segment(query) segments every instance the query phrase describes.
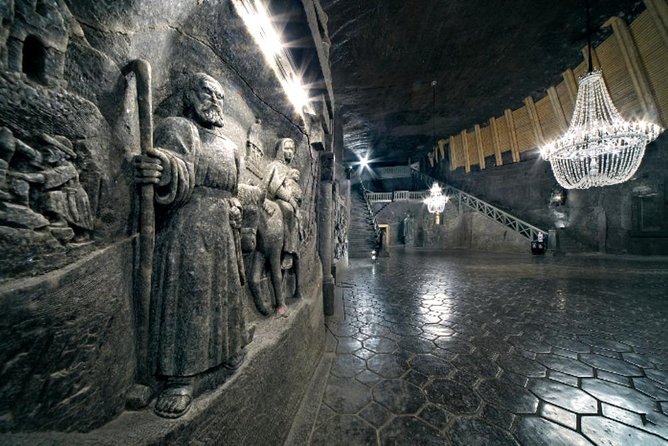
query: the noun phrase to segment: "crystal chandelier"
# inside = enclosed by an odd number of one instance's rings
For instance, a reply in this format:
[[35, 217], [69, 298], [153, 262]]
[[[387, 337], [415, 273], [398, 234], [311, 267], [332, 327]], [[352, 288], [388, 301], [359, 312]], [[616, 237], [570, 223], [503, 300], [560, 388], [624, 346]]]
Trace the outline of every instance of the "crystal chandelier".
[[655, 139], [662, 130], [658, 125], [643, 121], [625, 121], [614, 106], [604, 82], [601, 71], [591, 71], [579, 79], [579, 86], [574, 113], [567, 131], [561, 138], [543, 147], [540, 154], [551, 164], [554, 175], [561, 187], [569, 189], [584, 189], [621, 183], [633, 176], [640, 164], [647, 144]]
[[430, 189], [430, 195], [423, 201], [427, 205], [429, 213], [436, 214], [444, 212], [445, 204], [449, 201], [449, 197], [443, 195], [441, 189], [435, 182]]
[[554, 175], [559, 184], [566, 189], [585, 189], [616, 184], [625, 182], [635, 174], [642, 160], [646, 145], [655, 139], [662, 130], [659, 126], [645, 121], [628, 121], [624, 120], [611, 100], [600, 70], [593, 70], [589, 1], [586, 1], [586, 10], [588, 46], [588, 73], [579, 79], [576, 103], [569, 127], [563, 136], [541, 148], [541, 156], [551, 163]]

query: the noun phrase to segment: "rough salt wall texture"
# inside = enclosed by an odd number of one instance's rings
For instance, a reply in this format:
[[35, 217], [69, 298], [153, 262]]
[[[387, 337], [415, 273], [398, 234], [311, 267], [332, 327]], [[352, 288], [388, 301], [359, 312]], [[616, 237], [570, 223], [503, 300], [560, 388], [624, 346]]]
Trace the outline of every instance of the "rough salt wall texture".
[[292, 418], [300, 403], [305, 389], [324, 349], [325, 334], [320, 284], [322, 279], [316, 275], [315, 279], [304, 291], [305, 298], [292, 306], [289, 318], [273, 318], [258, 328], [255, 341], [247, 347], [248, 351], [245, 362], [232, 378], [219, 388], [196, 399], [190, 412], [177, 420], [162, 419], [149, 412], [126, 412], [101, 428], [87, 433], [24, 433], [0, 435], [0, 443], [21, 445], [50, 444], [89, 445], [203, 444], [248, 444], [279, 445], [283, 444], [291, 426]]
[[[666, 170], [668, 166], [668, 135], [664, 134], [647, 148], [642, 164], [634, 177], [626, 183], [600, 188], [567, 191], [566, 205], [559, 209], [565, 213], [565, 234], [585, 249], [605, 251], [614, 253], [659, 254], [668, 255], [668, 204], [666, 192]], [[466, 174], [460, 168], [450, 173], [444, 163], [441, 167], [440, 176], [450, 184], [489, 202], [543, 229], [553, 229], [558, 222], [555, 214], [549, 207], [550, 191], [558, 185], [552, 174], [549, 164], [537, 158]]]
[[0, 289], [0, 360], [3, 366], [0, 376], [0, 431], [23, 430], [88, 430], [98, 426], [121, 410], [125, 403], [125, 392], [134, 381], [134, 348], [131, 303], [132, 272], [130, 260], [132, 253], [132, 240], [126, 239], [94, 254], [62, 270], [4, 285]]
[[[317, 169], [307, 139], [294, 123], [299, 121], [229, 0], [166, 2], [154, 0], [124, 0], [116, 2], [60, 1], [57, 7], [72, 14], [69, 43], [63, 55], [63, 78], [58, 87], [42, 87], [21, 78], [13, 88], [15, 74], [1, 76], [5, 107], [0, 107], [0, 125], [7, 125], [14, 131], [47, 131], [71, 136], [80, 159], [81, 182], [94, 204], [95, 219], [94, 244], [85, 252], [92, 254], [76, 265], [75, 271], [58, 269], [77, 260], [69, 250], [61, 251], [58, 263], [45, 264], [43, 269], [21, 269], [23, 276], [54, 270], [30, 280], [33, 287], [24, 290], [16, 278], [3, 281], [0, 302], [2, 308], [0, 356], [5, 364], [0, 382], [0, 431], [41, 430], [88, 431], [117, 416], [123, 409], [125, 392], [133, 382], [134, 367], [132, 306], [132, 275], [133, 253], [126, 238], [136, 231], [132, 158], [139, 150], [135, 83], [122, 75], [120, 70], [131, 60], [142, 57], [150, 62], [153, 72], [153, 101], [156, 125], [164, 117], [181, 113], [181, 93], [187, 78], [194, 72], [205, 71], [220, 81], [226, 93], [224, 133], [244, 152], [247, 132], [257, 115], [263, 122], [262, 140], [268, 159], [274, 158], [274, 144], [278, 137], [292, 137], [298, 144], [294, 165], [301, 171], [301, 185], [304, 192], [303, 213], [309, 222], [314, 220], [317, 183], [314, 179]], [[305, 283], [317, 283], [321, 271], [314, 245], [317, 228], [311, 223], [303, 268]], [[304, 382], [313, 365], [302, 358], [320, 353], [312, 347], [299, 351], [300, 379]], [[250, 318], [262, 323], [248, 292], [245, 301]], [[249, 172], [242, 173], [242, 182], [252, 182]], [[319, 325], [310, 324], [306, 336]], [[28, 4], [30, 0], [19, 0], [15, 3]], [[283, 423], [292, 414], [287, 411]]]

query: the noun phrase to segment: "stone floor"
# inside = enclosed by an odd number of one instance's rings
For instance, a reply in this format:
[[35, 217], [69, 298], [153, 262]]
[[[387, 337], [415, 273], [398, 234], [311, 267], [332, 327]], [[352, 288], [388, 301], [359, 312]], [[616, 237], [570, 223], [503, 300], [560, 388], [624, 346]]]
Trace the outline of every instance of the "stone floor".
[[339, 285], [343, 290], [343, 316], [327, 321], [332, 340], [329, 355], [331, 365], [324, 390], [314, 407], [314, 421], [307, 438], [310, 445], [423, 445], [440, 444], [467, 445], [667, 445], [668, 437], [668, 258], [542, 257], [461, 253], [437, 254], [424, 251], [400, 252], [376, 262], [354, 261]]

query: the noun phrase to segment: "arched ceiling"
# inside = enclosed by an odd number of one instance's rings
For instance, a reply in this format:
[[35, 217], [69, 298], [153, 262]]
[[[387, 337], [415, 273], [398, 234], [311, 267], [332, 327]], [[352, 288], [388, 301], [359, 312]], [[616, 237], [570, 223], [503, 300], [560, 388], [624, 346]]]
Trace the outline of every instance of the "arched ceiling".
[[[585, 0], [320, 0], [329, 18], [328, 27], [332, 43], [330, 54], [338, 116], [343, 124], [345, 159], [354, 161], [355, 155], [369, 152], [370, 157], [387, 164], [402, 164], [411, 156], [414, 160], [428, 151], [433, 144], [432, 131], [437, 140], [502, 114], [505, 108], [519, 108], [525, 96], [543, 97], [547, 87], [560, 81], [562, 71], [582, 61], [581, 49], [586, 45]], [[625, 0], [590, 0], [593, 29], [597, 29], [611, 16], [618, 15], [629, 21], [645, 8], [641, 1]], [[436, 80], [436, 104], [432, 113], [432, 80]], [[596, 32], [594, 39], [601, 39], [607, 34], [605, 30]]]

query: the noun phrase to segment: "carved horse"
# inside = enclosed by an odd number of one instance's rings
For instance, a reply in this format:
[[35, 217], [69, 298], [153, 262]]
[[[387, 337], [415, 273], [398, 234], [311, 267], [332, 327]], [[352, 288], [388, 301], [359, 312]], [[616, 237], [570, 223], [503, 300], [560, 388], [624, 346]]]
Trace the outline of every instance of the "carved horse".
[[[271, 310], [267, 306], [263, 297], [261, 284], [265, 267], [268, 266], [275, 298], [275, 305], [279, 314], [284, 315], [287, 310], [283, 288], [282, 254], [283, 242], [283, 218], [279, 206], [271, 200], [266, 199], [266, 192], [256, 186], [240, 184], [239, 189], [239, 198], [244, 208], [242, 231], [242, 250], [247, 253], [252, 253], [249, 280], [249, 286], [257, 308], [263, 315], [268, 315]], [[298, 261], [294, 258], [293, 265], [295, 276], [295, 295], [299, 295], [298, 268]]]

